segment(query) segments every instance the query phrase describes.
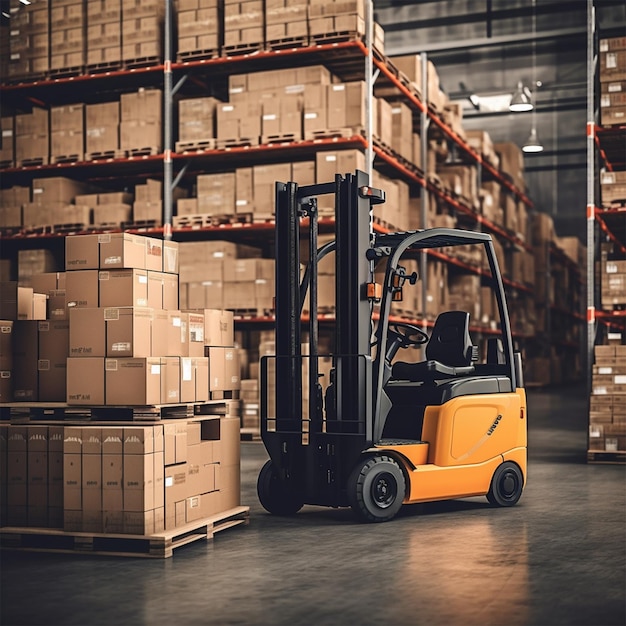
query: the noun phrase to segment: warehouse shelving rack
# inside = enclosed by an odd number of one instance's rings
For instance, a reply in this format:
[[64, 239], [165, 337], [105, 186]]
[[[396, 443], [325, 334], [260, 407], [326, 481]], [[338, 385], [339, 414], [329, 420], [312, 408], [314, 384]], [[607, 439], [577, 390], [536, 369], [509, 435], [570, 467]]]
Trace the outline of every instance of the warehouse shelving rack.
[[[599, 174], [602, 169], [609, 171], [626, 171], [626, 125], [603, 127], [599, 124], [599, 95], [597, 90], [599, 69], [599, 35], [595, 12], [596, 0], [587, 0], [587, 196], [586, 214], [587, 222], [587, 325], [586, 329], [587, 367], [587, 385], [590, 409], [591, 403], [594, 350], [601, 326], [607, 333], [612, 330], [626, 334], [626, 310], [603, 310], [599, 289], [598, 266], [601, 260], [599, 244], [602, 238], [613, 244], [614, 248], [626, 261], [626, 206], [614, 208], [600, 208]], [[593, 462], [626, 463], [626, 450], [611, 451], [589, 450], [587, 459]]]
[[[254, 146], [180, 154], [173, 151], [172, 130], [174, 96], [183, 86], [196, 96], [194, 82], [208, 77], [215, 84], [237, 70], [256, 71], [301, 65], [323, 64], [343, 81], [366, 80], [370, 103], [374, 81], [379, 86], [393, 88], [401, 99], [409, 105], [420, 122], [423, 156], [427, 149], [427, 128], [432, 125], [452, 145], [464, 161], [477, 167], [479, 177], [497, 181], [531, 210], [532, 203], [526, 194], [472, 148], [447, 125], [427, 103], [426, 55], [422, 55], [423, 79], [421, 99], [389, 60], [370, 46], [372, 21], [371, 2], [367, 2], [369, 15], [366, 38], [277, 50], [261, 50], [248, 54], [174, 62], [171, 53], [171, 4], [168, 0], [165, 17], [166, 43], [163, 62], [153, 66], [0, 85], [0, 93], [5, 101], [18, 106], [34, 102], [59, 104], [74, 101], [84, 95], [99, 98], [108, 91], [120, 93], [142, 86], [162, 86], [164, 90], [164, 150], [161, 154], [107, 160], [8, 168], [1, 172], [10, 176], [13, 184], [29, 181], [36, 176], [55, 175], [80, 176], [94, 182], [104, 183], [114, 177], [129, 180], [162, 174], [164, 182], [163, 227], [140, 230], [145, 234], [187, 240], [206, 238], [224, 238], [252, 243], [267, 240], [267, 232], [273, 225], [240, 223], [200, 228], [173, 228], [171, 190], [184, 174], [202, 171], [218, 172], [244, 164], [250, 165], [262, 156], [265, 163], [305, 158], [317, 151], [351, 148], [363, 150], [376, 165], [413, 186], [427, 191], [422, 196], [426, 205], [430, 193], [474, 227], [491, 232], [509, 247], [532, 252], [531, 246], [517, 234], [491, 222], [438, 186], [425, 173], [369, 139], [372, 135], [370, 122], [364, 133], [349, 137]], [[442, 255], [440, 259], [470, 273], [477, 273], [476, 268]], [[33, 241], [36, 237], [17, 234], [1, 237], [7, 243]], [[532, 288], [507, 279], [508, 286], [520, 294], [532, 294]], [[55, 238], [54, 233], [41, 233], [48, 242]], [[371, 104], [368, 105], [367, 119], [371, 121]]]

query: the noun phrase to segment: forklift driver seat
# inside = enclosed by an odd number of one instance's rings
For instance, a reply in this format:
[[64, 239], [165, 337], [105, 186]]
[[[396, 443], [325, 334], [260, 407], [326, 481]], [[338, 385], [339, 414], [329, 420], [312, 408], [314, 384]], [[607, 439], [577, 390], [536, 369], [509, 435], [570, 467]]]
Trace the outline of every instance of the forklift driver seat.
[[471, 374], [475, 369], [473, 364], [478, 358], [478, 346], [473, 346], [469, 332], [469, 313], [462, 311], [448, 311], [440, 314], [437, 318], [425, 350], [426, 361], [415, 363], [396, 362], [392, 369], [392, 377], [397, 380], [407, 380], [412, 382], [429, 381]]

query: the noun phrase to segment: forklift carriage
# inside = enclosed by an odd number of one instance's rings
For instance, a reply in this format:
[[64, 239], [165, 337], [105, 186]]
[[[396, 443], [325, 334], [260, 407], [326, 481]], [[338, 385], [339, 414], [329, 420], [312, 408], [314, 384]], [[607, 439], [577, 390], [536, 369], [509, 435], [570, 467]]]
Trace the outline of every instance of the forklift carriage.
[[[296, 513], [304, 504], [352, 508], [359, 520], [384, 521], [394, 518], [402, 504], [483, 495], [494, 505], [512, 506], [520, 499], [526, 478], [526, 401], [523, 387], [521, 355], [514, 351], [504, 288], [490, 234], [445, 228], [382, 234], [372, 232], [372, 206], [384, 201], [384, 192], [371, 188], [366, 174], [358, 170], [353, 174], [337, 175], [332, 183], [299, 186], [294, 182], [276, 184], [276, 355], [261, 360], [261, 434], [270, 458], [260, 472], [257, 487], [260, 502], [271, 514], [288, 515]], [[390, 316], [392, 302], [401, 298], [403, 287], [417, 284], [417, 273], [407, 273], [401, 259], [435, 248], [479, 244], [485, 249], [489, 270], [482, 278], [493, 290], [500, 320], [499, 329], [487, 341], [487, 362], [478, 363], [478, 348], [473, 346], [469, 332], [470, 314], [463, 311], [445, 311], [437, 317], [429, 337], [423, 328]], [[335, 256], [335, 342], [331, 354], [319, 353], [318, 265], [329, 253]], [[334, 194], [335, 240], [318, 249], [318, 196]], [[395, 360], [399, 349], [424, 346], [425, 359], [415, 363]], [[301, 232], [307, 227], [308, 263], [302, 274], [300, 256]], [[374, 269], [385, 267], [383, 286], [374, 283]], [[308, 349], [303, 348], [303, 326], [308, 334]], [[308, 322], [303, 323], [304, 302], [308, 302]], [[329, 369], [328, 381], [320, 372]]]

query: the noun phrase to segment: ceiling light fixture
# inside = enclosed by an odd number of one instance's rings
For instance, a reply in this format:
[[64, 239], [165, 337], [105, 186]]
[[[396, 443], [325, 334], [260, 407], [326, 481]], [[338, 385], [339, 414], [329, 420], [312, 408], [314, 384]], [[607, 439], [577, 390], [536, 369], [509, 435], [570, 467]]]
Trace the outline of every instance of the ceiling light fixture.
[[509, 110], [512, 112], [524, 112], [531, 111], [533, 107], [531, 100], [531, 94], [528, 88], [524, 86], [520, 80], [517, 85], [517, 88], [512, 97], [509, 106]]

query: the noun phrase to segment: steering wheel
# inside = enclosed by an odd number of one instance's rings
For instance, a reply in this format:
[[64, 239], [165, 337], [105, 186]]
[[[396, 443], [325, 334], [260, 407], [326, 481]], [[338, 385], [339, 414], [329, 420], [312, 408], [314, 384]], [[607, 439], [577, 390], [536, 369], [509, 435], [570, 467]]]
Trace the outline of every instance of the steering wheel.
[[417, 346], [423, 345], [429, 341], [429, 335], [416, 326], [408, 323], [400, 322], [394, 322], [389, 324], [388, 328], [393, 337], [395, 344], [397, 341], [398, 347], [405, 348], [412, 345]]

